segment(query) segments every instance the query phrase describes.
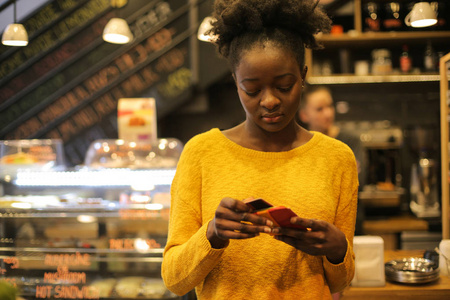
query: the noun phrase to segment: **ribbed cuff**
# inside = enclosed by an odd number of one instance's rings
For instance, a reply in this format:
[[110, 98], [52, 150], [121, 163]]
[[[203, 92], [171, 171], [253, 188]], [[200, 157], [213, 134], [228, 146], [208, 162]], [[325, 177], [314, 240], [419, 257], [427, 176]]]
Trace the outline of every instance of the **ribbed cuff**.
[[347, 248], [346, 253], [342, 262], [337, 264], [335, 264], [331, 263], [324, 255], [323, 264], [323, 265], [326, 271], [328, 271], [328, 270], [336, 272], [336, 271], [341, 269], [345, 269], [349, 259], [349, 256], [352, 255], [352, 248], [350, 245], [349, 241], [346, 239], [347, 243]]
[[344, 258], [342, 262], [338, 264], [334, 264], [328, 261], [326, 257], [323, 258], [323, 265], [325, 273], [326, 278], [329, 286], [332, 293], [340, 291], [344, 289], [348, 285], [349, 285], [354, 275], [354, 257], [352, 248], [351, 244], [347, 241], [347, 250]]
[[223, 248], [217, 249], [212, 247], [210, 242], [207, 238], [207, 231], [209, 224], [212, 220], [210, 220], [202, 226], [201, 230], [199, 230], [200, 246], [204, 251], [208, 252], [208, 256], [211, 255], [219, 255], [228, 247], [229, 243], [229, 240], [227, 243]]

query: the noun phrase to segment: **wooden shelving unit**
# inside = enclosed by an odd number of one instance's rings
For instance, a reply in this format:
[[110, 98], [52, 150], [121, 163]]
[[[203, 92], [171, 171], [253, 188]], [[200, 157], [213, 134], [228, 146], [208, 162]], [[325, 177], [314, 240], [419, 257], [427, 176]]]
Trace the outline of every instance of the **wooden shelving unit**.
[[450, 183], [449, 168], [449, 129], [450, 113], [449, 109], [450, 99], [450, 93], [449, 89], [450, 81], [450, 53], [449, 53], [440, 59], [440, 94], [441, 134], [441, 176], [442, 194], [441, 198], [442, 216], [442, 239], [450, 239], [450, 191], [449, 187]]
[[[319, 34], [316, 38], [327, 49], [352, 49], [361, 52], [367, 51], [368, 54], [372, 49], [381, 48], [388, 48], [394, 45], [400, 48], [402, 44], [425, 46], [428, 41], [434, 43], [444, 42], [448, 43], [450, 40], [450, 31], [436, 31], [411, 29], [411, 31], [369, 32], [363, 32], [361, 11], [362, 5], [362, 0], [354, 0], [354, 30], [341, 34]], [[309, 84], [322, 84], [326, 85], [343, 84], [411, 83], [428, 82], [438, 82], [440, 78], [438, 73], [423, 73], [403, 74], [377, 75], [357, 76], [353, 74], [341, 74], [337, 73], [329, 76], [322, 76], [315, 74], [313, 66], [315, 62], [314, 51], [307, 49], [305, 56], [305, 62], [309, 69], [307, 79]]]

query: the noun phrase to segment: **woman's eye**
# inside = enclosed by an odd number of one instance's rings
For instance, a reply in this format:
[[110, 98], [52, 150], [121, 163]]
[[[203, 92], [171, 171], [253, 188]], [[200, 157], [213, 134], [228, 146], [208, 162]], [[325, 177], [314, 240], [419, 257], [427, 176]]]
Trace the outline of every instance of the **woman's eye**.
[[277, 88], [282, 92], [289, 92], [292, 88], [294, 86], [290, 86], [288, 87], [283, 87]]
[[245, 92], [248, 96], [252, 97], [256, 96], [259, 92], [260, 91], [251, 92], [245, 91]]

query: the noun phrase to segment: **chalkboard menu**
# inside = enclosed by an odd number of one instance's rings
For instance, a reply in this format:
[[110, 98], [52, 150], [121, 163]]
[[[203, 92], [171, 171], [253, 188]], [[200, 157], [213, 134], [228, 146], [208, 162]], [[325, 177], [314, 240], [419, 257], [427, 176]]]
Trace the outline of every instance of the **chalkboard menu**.
[[[154, 95], [158, 107], [168, 107], [186, 94], [191, 85], [191, 72], [189, 62], [190, 51], [189, 38], [193, 33], [189, 23], [189, 5], [178, 0], [154, 1], [130, 1], [121, 15], [130, 15], [127, 19], [135, 38], [133, 43], [125, 45], [113, 45], [102, 41], [101, 34], [105, 24], [116, 13], [109, 8], [109, 1], [91, 0], [73, 11], [74, 14], [81, 9], [89, 7], [89, 12], [79, 17], [91, 25], [69, 35], [61, 34], [67, 38], [53, 47], [45, 48], [38, 53], [43, 58], [29, 63], [23, 61], [18, 65], [27, 64], [26, 70], [21, 72], [1, 66], [6, 61], [0, 61], [0, 72], [9, 72], [15, 75], [7, 80], [0, 79], [0, 139], [41, 138], [58, 138], [64, 141], [69, 164], [80, 164], [91, 140], [102, 138], [117, 138], [117, 126], [115, 119], [118, 98], [140, 97], [144, 93]], [[54, 34], [56, 29], [53, 25], [50, 29]]]

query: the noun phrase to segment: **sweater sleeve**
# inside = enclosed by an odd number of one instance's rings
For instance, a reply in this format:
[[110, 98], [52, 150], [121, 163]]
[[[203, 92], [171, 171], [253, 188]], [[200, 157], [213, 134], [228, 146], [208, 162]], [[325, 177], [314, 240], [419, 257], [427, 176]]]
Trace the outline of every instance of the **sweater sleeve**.
[[324, 257], [323, 264], [327, 281], [332, 293], [341, 291], [350, 284], [354, 276], [355, 260], [353, 249], [353, 240], [356, 218], [356, 212], [358, 192], [358, 178], [355, 159], [354, 159], [352, 154], [351, 159], [343, 166], [352, 166], [343, 172], [340, 189], [341, 189], [339, 201], [334, 225], [336, 226], [345, 234], [347, 242], [347, 251], [343, 261], [338, 264], [333, 264]]
[[176, 174], [173, 181], [171, 189], [171, 202], [168, 239], [164, 252], [162, 267], [162, 277], [168, 289], [179, 295], [185, 294], [201, 283], [218, 262], [221, 255], [225, 249], [213, 249], [209, 241], [206, 237], [206, 231], [210, 220], [203, 223], [201, 213], [201, 187], [202, 183], [201, 172], [201, 166], [199, 160], [200, 156], [191, 144], [187, 143], [178, 163]]

